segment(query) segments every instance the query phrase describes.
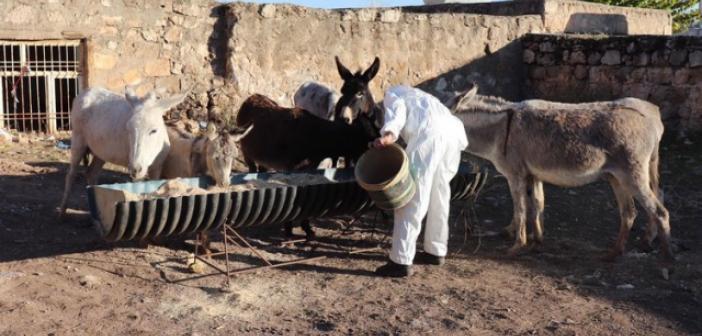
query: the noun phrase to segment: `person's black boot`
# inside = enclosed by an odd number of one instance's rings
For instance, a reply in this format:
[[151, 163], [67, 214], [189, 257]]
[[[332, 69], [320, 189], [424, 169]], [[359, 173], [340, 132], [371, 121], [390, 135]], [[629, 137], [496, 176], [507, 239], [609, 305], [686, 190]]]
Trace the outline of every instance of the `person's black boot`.
[[397, 278], [410, 276], [412, 273], [411, 265], [404, 265], [398, 264], [390, 260], [386, 264], [380, 267], [375, 270], [375, 274], [380, 276], [389, 277], [393, 277]]
[[414, 262], [417, 264], [433, 265], [437, 265], [440, 266], [445, 264], [445, 257], [443, 257], [435, 256], [426, 252], [423, 252], [418, 254], [415, 258]]

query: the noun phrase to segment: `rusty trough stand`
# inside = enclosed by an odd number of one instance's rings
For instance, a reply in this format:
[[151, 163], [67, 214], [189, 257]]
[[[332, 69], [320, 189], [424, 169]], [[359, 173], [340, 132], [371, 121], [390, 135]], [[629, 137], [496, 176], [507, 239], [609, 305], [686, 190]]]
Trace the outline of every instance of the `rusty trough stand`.
[[[231, 221], [227, 221], [222, 226], [222, 231], [224, 248], [224, 252], [210, 253], [204, 256], [209, 257], [225, 255], [225, 268], [223, 269], [212, 262], [203, 258], [199, 252], [202, 241], [202, 234], [198, 234], [195, 240], [195, 260], [203, 263], [218, 272], [215, 273], [205, 274], [197, 276], [189, 277], [173, 281], [175, 283], [199, 279], [216, 275], [222, 275], [226, 277], [225, 286], [229, 286], [231, 277], [235, 275], [247, 273], [253, 273], [261, 270], [281, 267], [304, 263], [319, 260], [326, 259], [326, 256], [319, 256], [306, 258], [302, 258], [291, 261], [278, 263], [272, 263], [253, 246], [242, 236], [230, 226]], [[239, 247], [246, 247], [266, 264], [262, 266], [255, 266], [232, 270], [230, 266], [229, 257], [230, 253], [229, 248], [229, 243]], [[380, 250], [382, 247], [373, 247], [371, 248], [359, 249], [348, 252], [349, 255]], [[304, 241], [303, 239], [282, 242], [283, 245], [291, 244]], [[355, 222], [358, 218], [357, 216], [353, 221]]]

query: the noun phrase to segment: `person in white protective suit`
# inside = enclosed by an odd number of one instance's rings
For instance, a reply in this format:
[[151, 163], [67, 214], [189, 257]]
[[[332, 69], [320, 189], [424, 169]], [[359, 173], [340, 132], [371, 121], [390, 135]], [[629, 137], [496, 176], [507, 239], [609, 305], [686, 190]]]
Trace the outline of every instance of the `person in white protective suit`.
[[401, 136], [407, 144], [410, 170], [416, 185], [416, 193], [409, 203], [403, 207], [395, 210], [392, 247], [388, 263], [378, 268], [375, 273], [382, 276], [403, 277], [411, 275], [411, 267], [415, 258], [416, 242], [420, 233], [423, 217], [427, 216], [424, 238], [424, 253], [417, 256], [417, 263], [442, 265], [446, 256], [449, 231], [448, 223], [450, 200], [450, 182], [458, 170], [462, 151], [469, 145], [462, 122], [456, 117], [435, 97], [418, 89], [407, 86], [400, 85], [390, 88], [386, 93], [384, 99], [385, 113], [383, 126], [380, 132], [381, 136], [372, 143], [377, 147], [392, 144]]

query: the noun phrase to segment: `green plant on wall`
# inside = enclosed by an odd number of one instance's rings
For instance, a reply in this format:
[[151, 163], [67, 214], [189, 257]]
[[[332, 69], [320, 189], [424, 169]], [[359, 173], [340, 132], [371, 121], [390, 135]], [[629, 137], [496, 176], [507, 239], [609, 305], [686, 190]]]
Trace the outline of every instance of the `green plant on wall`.
[[618, 6], [647, 8], [656, 9], [661, 9], [670, 11], [673, 19], [673, 32], [681, 32], [687, 30], [691, 24], [699, 20], [700, 16], [698, 8], [699, 0], [614, 0], [589, 0], [587, 1]]

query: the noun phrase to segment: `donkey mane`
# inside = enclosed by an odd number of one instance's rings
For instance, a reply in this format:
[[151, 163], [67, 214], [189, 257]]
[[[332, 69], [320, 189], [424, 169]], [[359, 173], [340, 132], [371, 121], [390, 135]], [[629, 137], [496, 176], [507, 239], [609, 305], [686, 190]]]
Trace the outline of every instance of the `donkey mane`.
[[473, 97], [466, 97], [459, 102], [455, 111], [456, 114], [473, 113], [484, 113], [489, 114], [506, 112], [509, 110], [514, 109], [516, 103], [512, 102], [500, 97], [475, 94]]

